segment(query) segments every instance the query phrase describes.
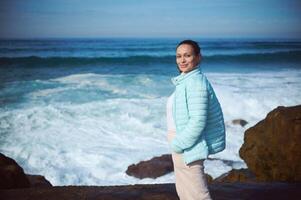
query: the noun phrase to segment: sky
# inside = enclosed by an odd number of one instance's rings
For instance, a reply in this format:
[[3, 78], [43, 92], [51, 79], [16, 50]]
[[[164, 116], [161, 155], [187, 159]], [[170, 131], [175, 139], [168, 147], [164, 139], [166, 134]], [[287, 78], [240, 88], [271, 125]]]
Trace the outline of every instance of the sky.
[[0, 38], [88, 38], [111, 37], [192, 37], [215, 38], [301, 38], [301, 0], [83, 0], [0, 0]]

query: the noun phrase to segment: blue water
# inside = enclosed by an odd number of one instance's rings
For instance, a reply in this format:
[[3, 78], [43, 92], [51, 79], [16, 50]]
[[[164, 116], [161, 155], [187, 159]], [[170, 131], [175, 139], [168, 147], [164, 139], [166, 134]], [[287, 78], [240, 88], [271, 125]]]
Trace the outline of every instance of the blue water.
[[[169, 79], [178, 74], [175, 62], [175, 48], [180, 39], [50, 39], [48, 40], [0, 40], [0, 151], [17, 160], [27, 173], [43, 175], [55, 185], [109, 185], [143, 183], [174, 182], [172, 174], [155, 179], [139, 180], [124, 174], [128, 165], [162, 154], [170, 152], [166, 140], [165, 103], [174, 88]], [[234, 168], [246, 167], [238, 152], [242, 143], [245, 129], [252, 126], [265, 117], [267, 113], [279, 105], [288, 106], [301, 104], [301, 42], [280, 40], [211, 40], [199, 39], [203, 57], [201, 68], [212, 84], [221, 103], [225, 117], [227, 136], [227, 149], [213, 156], [218, 159], [231, 160], [232, 164], [218, 160], [205, 162], [206, 172], [216, 177]], [[230, 121], [241, 117], [250, 123], [244, 128], [233, 125]]]
[[[46, 73], [50, 76], [58, 76], [76, 72], [86, 72], [124, 74], [164, 74], [168, 75], [176, 73], [175, 66], [175, 46], [179, 40], [173, 39], [102, 39], [94, 40], [90, 39], [82, 40], [62, 40], [14, 40], [0, 41], [1, 80], [4, 79], [4, 81], [16, 78], [19, 80], [28, 77], [44, 77]], [[206, 72], [218, 71], [229, 72], [250, 72], [266, 70], [300, 69], [301, 57], [301, 42], [287, 41], [278, 41], [274, 42], [270, 41], [228, 41], [226, 40], [208, 41], [198, 40], [202, 47], [203, 61], [203, 70]], [[54, 68], [57, 73], [52, 73]]]

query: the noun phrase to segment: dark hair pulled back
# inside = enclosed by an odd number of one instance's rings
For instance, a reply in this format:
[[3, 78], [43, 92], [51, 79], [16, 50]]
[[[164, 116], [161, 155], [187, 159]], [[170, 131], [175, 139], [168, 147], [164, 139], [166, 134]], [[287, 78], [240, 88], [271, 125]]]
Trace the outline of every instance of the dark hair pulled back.
[[200, 54], [200, 51], [201, 49], [197, 42], [196, 42], [192, 40], [184, 40], [182, 41], [177, 45], [176, 50], [180, 45], [185, 44], [192, 46], [195, 54], [198, 55]]

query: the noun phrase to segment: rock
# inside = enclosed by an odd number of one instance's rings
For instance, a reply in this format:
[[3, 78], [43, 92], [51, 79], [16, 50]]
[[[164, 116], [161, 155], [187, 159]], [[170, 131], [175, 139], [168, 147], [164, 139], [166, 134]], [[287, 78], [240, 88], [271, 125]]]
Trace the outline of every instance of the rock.
[[137, 164], [134, 164], [130, 165], [126, 171], [126, 174], [142, 179], [143, 178], [156, 178], [160, 176], [164, 175], [173, 171], [173, 166], [172, 159], [170, 154], [165, 154], [159, 157], [155, 157], [150, 160], [146, 161], [142, 161]]
[[247, 123], [248, 125], [248, 122], [242, 119], [236, 119], [232, 120], [232, 123], [236, 125], [241, 125], [243, 128]]
[[[0, 199], [7, 200], [25, 200], [23, 199], [38, 200], [44, 199], [51, 200], [109, 200], [178, 200], [174, 183], [169, 184], [139, 185], [109, 186], [67, 186], [38, 188], [32, 188], [8, 190], [0, 190]], [[299, 200], [301, 195], [301, 183], [215, 183], [208, 186], [213, 200], [214, 199], [227, 200], [264, 199], [281, 200], [285, 199], [294, 200]]]
[[205, 173], [207, 180], [208, 185], [209, 184], [213, 182], [213, 179], [211, 175], [210, 177], [210, 175]]
[[227, 183], [242, 182], [246, 183], [251, 182], [256, 182], [255, 176], [250, 170], [246, 169], [232, 169], [231, 171], [225, 174], [224, 174], [217, 178], [212, 181], [215, 183], [223, 183], [221, 182]]
[[52, 185], [44, 176], [38, 175], [27, 175], [27, 177], [30, 183], [31, 187], [51, 187]]
[[0, 190], [0, 199], [11, 200], [25, 199], [36, 200], [44, 199], [53, 200], [94, 200], [135, 200], [133, 199], [142, 200], [178, 200], [174, 184], [155, 184], [153, 185], [135, 185], [113, 186], [65, 186], [55, 187], [33, 188], [18, 190], [10, 191], [12, 190]]
[[301, 105], [291, 107], [278, 107], [269, 113], [266, 118], [247, 130], [245, 131], [244, 143], [239, 151], [241, 158], [243, 158], [249, 168], [255, 175], [257, 180], [262, 181], [301, 181]]
[[0, 153], [0, 189], [4, 189], [23, 188], [30, 187], [30, 184], [22, 168], [12, 159]]
[[51, 183], [42, 176], [38, 175], [29, 175], [25, 174], [22, 168], [12, 159], [0, 153], [0, 189], [13, 189], [17, 188], [38, 187], [52, 187]]

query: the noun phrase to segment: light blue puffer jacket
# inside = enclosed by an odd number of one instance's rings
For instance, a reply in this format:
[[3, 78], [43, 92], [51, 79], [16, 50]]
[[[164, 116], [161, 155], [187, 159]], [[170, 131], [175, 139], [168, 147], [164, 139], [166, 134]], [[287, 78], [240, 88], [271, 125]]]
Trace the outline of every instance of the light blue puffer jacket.
[[171, 144], [171, 148], [177, 153], [183, 153], [185, 163], [188, 164], [194, 161], [207, 158], [209, 154], [213, 154], [222, 151], [225, 147], [225, 128], [223, 116], [220, 104], [211, 85], [205, 76], [201, 73], [199, 67], [187, 73], [179, 75], [171, 80], [176, 85], [173, 109], [173, 117], [175, 121], [176, 129], [176, 135]]

